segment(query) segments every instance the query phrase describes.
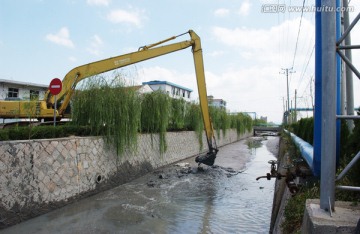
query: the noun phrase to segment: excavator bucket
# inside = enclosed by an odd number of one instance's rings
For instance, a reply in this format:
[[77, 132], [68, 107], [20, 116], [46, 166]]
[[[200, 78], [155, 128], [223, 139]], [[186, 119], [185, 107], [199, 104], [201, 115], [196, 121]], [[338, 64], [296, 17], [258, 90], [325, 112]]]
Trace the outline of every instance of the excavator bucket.
[[214, 164], [216, 156], [218, 150], [214, 150], [216, 151], [211, 151], [203, 155], [200, 155], [195, 158], [195, 162], [196, 162], [200, 165], [201, 163], [206, 165], [211, 166]]

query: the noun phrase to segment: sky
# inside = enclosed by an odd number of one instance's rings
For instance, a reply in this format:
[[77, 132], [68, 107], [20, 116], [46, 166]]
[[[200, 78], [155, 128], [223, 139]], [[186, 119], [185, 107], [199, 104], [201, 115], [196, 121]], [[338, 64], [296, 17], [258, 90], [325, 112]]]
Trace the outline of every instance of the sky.
[[[64, 0], [60, 1], [44, 0], [0, 0], [0, 79], [28, 82], [48, 85], [53, 78], [63, 79], [67, 72], [78, 66], [123, 54], [137, 51], [139, 47], [157, 42], [186, 32], [190, 29], [194, 30], [201, 38], [206, 80], [207, 94], [226, 101], [228, 112], [255, 112], [257, 117], [266, 116], [269, 122], [281, 123], [287, 96], [287, 79], [283, 69], [292, 69], [288, 76], [290, 105], [295, 106], [295, 89], [297, 93], [297, 107], [312, 107], [314, 88], [314, 61], [315, 21], [314, 12], [311, 8], [316, 0], [183, 0], [179, 1], [161, 0], [152, 1], [144, 0]], [[165, 80], [194, 90], [192, 99], [197, 100], [197, 87], [192, 53], [190, 48], [113, 71], [106, 76], [121, 74], [135, 84], [153, 80]], [[360, 107], [360, 80], [354, 76], [355, 106]], [[350, 18], [353, 19], [360, 11], [360, 0], [351, 0]], [[352, 44], [360, 44], [360, 26], [356, 25], [352, 32]], [[353, 50], [353, 64], [360, 64], [360, 52]], [[187, 34], [168, 43], [173, 43], [190, 39]], [[300, 112], [301, 117], [311, 116], [310, 112]], [[304, 6], [306, 10], [302, 12], [297, 7]]]

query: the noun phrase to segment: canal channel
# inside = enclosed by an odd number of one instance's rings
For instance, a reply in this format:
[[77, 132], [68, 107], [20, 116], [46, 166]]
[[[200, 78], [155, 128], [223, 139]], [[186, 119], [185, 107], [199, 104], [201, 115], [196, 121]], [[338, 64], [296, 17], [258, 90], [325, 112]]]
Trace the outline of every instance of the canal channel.
[[269, 170], [268, 160], [274, 160], [278, 147], [278, 137], [253, 137], [222, 147], [219, 152], [214, 167], [203, 166], [199, 169], [193, 158], [157, 170], [131, 182], [82, 200], [59, 209], [0, 231], [0, 233], [268, 233], [269, 231], [274, 189], [274, 180], [269, 181], [265, 179], [256, 181], [257, 176], [265, 175]]

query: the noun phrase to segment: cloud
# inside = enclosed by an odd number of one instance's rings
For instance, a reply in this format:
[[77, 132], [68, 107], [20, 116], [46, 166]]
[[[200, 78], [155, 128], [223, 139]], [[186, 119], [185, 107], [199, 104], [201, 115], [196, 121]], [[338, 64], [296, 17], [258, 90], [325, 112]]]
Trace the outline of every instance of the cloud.
[[68, 58], [70, 62], [77, 62], [77, 58], [73, 56], [71, 56]]
[[223, 55], [224, 53], [225, 52], [221, 50], [218, 50], [211, 52], [206, 55], [208, 55], [212, 57], [218, 57]]
[[116, 9], [118, 10], [113, 10], [107, 15], [107, 19], [111, 22], [117, 24], [125, 23], [137, 26], [137, 27], [141, 27], [142, 23], [142, 16], [144, 13], [143, 11], [137, 10], [132, 11], [128, 11], [121, 9]]
[[229, 15], [230, 11], [228, 10], [230, 9], [220, 8], [216, 10], [215, 9], [214, 15], [218, 17], [223, 17]]
[[87, 4], [89, 5], [102, 6], [108, 6], [110, 4], [111, 0], [87, 0]]
[[90, 45], [87, 49], [88, 52], [95, 55], [99, 55], [101, 52], [100, 50], [103, 45], [104, 44], [102, 40], [98, 35], [94, 35], [91, 39]]
[[[297, 36], [300, 18], [286, 21], [279, 25], [266, 29], [242, 28], [237, 28], [213, 27], [212, 32], [215, 37], [219, 41], [225, 45], [237, 50], [240, 53], [241, 57], [251, 62], [264, 62], [273, 64], [279, 66], [279, 51], [280, 51], [284, 67], [285, 66], [291, 66], [293, 58]], [[314, 37], [311, 37], [312, 33], [310, 32], [315, 32], [315, 26], [308, 20], [304, 18], [302, 20], [302, 27], [298, 47], [296, 61], [300, 62], [304, 61], [309, 48], [313, 46], [314, 42]]]
[[[269, 28], [261, 29], [241, 27], [234, 28], [220, 27], [212, 27], [212, 35], [221, 43], [220, 48], [226, 54], [233, 54], [239, 58], [231, 64], [228, 63], [223, 72], [207, 74], [207, 88], [216, 98], [222, 98], [227, 101], [230, 111], [254, 111], [261, 115], [266, 116], [273, 121], [280, 122], [282, 117], [283, 107], [283, 102], [282, 97], [286, 97], [286, 77], [279, 74], [282, 67], [287, 68], [292, 65], [300, 18], [285, 21], [278, 25]], [[300, 82], [300, 76], [304, 67], [304, 63], [308, 62], [310, 53], [314, 43], [313, 33], [315, 30], [313, 23], [307, 19], [303, 18], [301, 32], [295, 62], [294, 69], [296, 72], [289, 81], [290, 87], [290, 98], [293, 98], [295, 89], [299, 88], [298, 93], [308, 95], [310, 87], [306, 87], [314, 68], [313, 55], [302, 82]]]
[[63, 27], [55, 34], [47, 34], [46, 36], [46, 40], [48, 40], [56, 44], [71, 48], [73, 48], [75, 47], [73, 43], [70, 39], [70, 35], [69, 31], [67, 27]]
[[250, 10], [251, 4], [249, 0], [244, 0], [242, 3], [238, 12], [241, 16], [246, 16], [248, 15]]
[[233, 112], [246, 111], [264, 111], [270, 107], [274, 109], [278, 108], [274, 105], [274, 99], [280, 99], [282, 91], [282, 80], [278, 78], [278, 73], [277, 69], [271, 66], [254, 65], [240, 69], [228, 71], [220, 74], [206, 72], [206, 79], [208, 92], [215, 96], [213, 97], [221, 98], [227, 101], [229, 110]]

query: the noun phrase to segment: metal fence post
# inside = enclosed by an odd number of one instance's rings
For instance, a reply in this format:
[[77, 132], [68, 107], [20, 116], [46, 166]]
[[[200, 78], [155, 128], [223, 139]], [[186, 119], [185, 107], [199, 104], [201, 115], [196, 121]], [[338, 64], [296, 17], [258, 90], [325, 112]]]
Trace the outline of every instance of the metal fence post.
[[335, 200], [335, 180], [336, 158], [336, 89], [336, 69], [337, 71], [336, 57], [336, 1], [332, 0], [322, 0], [321, 18], [322, 54], [322, 100], [321, 111], [322, 115], [321, 126], [321, 167], [320, 190], [320, 208], [331, 212], [334, 208]]

